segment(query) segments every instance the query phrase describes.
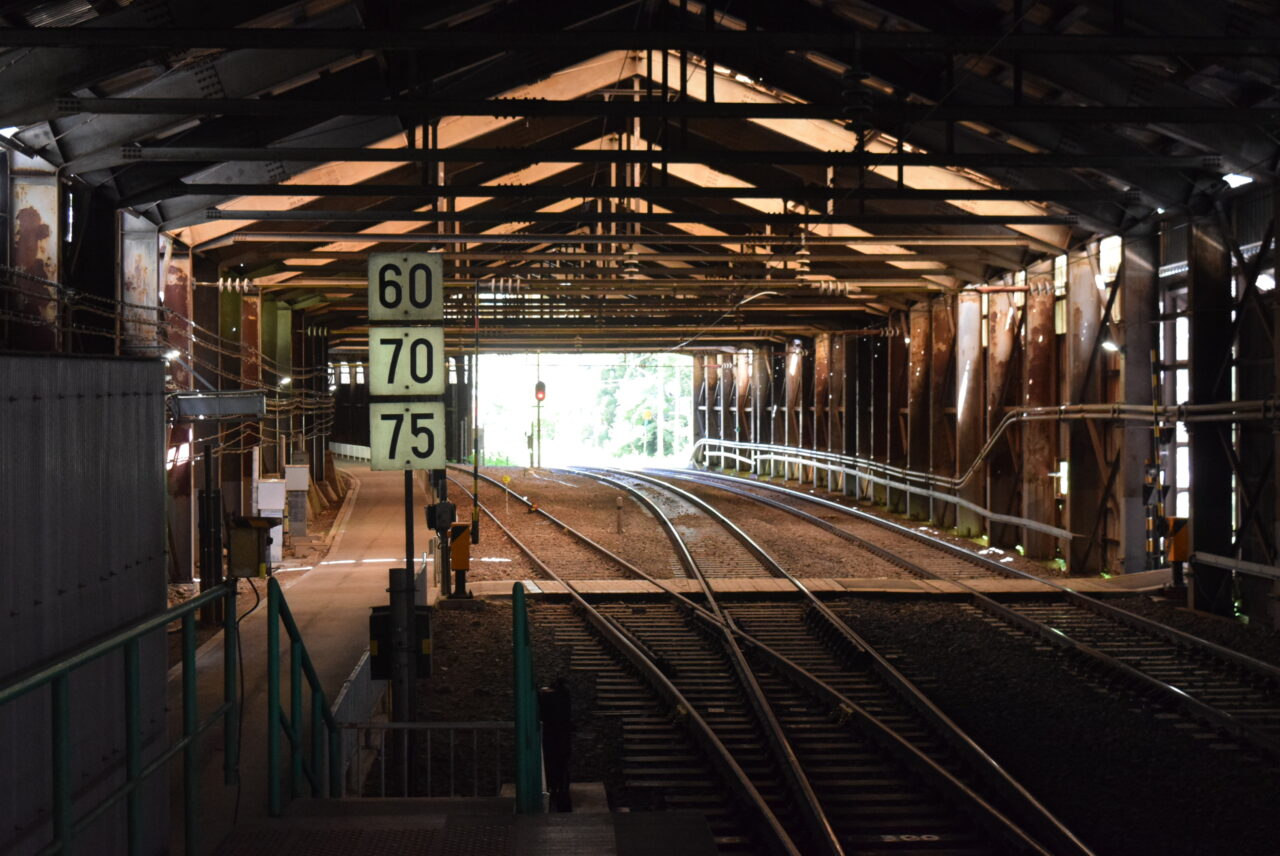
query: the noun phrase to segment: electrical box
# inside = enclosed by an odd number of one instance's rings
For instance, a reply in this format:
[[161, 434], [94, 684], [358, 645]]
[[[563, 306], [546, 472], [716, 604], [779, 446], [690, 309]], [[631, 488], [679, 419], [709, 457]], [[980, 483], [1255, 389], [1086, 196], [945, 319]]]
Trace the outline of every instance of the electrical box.
[[272, 533], [274, 528], [280, 526], [281, 522], [279, 518], [260, 517], [239, 517], [234, 519], [229, 531], [228, 575], [234, 577], [255, 577], [266, 576], [271, 560], [273, 538]]
[[[391, 680], [392, 622], [389, 605], [371, 607], [369, 626], [370, 675], [373, 680]], [[430, 628], [430, 607], [417, 605], [415, 609], [415, 633], [418, 643], [418, 650], [415, 659], [416, 678], [425, 678], [431, 675], [431, 656], [432, 644]]]
[[285, 466], [285, 489], [290, 492], [299, 491], [308, 491], [310, 483], [310, 468], [308, 464], [291, 464]]
[[286, 495], [286, 479], [260, 479], [255, 484], [255, 510], [259, 512], [276, 512], [282, 515], [283, 511], [287, 506]]

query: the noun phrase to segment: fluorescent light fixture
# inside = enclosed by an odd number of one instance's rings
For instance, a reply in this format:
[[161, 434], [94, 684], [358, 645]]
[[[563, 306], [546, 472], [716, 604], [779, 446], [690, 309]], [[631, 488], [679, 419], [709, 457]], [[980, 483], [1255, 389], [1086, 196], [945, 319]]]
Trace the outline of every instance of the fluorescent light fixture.
[[1241, 174], [1230, 173], [1224, 175], [1221, 179], [1225, 182], [1232, 188], [1236, 188], [1253, 182], [1254, 178]]
[[283, 377], [279, 379], [278, 384], [280, 386], [285, 386], [291, 384], [291, 378], [287, 377]]
[[1109, 352], [1119, 352], [1121, 347], [1108, 336], [1100, 343], [1101, 348]]
[[171, 349], [167, 351], [163, 355], [165, 360], [171, 360], [176, 359], [180, 356], [180, 352], [176, 349]]

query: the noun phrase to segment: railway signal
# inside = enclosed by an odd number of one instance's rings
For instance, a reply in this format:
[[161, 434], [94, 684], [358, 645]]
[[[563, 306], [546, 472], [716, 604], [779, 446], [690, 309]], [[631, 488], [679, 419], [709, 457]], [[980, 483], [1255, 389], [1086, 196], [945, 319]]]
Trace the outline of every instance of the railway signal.
[[535, 398], [537, 402], [541, 402], [545, 400], [546, 394], [546, 388], [545, 383], [540, 380], [536, 382], [535, 389]]

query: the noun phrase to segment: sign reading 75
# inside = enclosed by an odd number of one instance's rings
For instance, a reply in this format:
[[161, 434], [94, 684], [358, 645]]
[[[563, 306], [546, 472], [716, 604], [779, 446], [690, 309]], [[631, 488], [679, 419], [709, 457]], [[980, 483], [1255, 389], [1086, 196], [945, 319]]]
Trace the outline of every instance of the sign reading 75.
[[391, 403], [371, 403], [370, 408], [370, 432], [371, 470], [440, 469], [445, 466], [444, 417], [444, 404], [440, 402], [395, 402]]

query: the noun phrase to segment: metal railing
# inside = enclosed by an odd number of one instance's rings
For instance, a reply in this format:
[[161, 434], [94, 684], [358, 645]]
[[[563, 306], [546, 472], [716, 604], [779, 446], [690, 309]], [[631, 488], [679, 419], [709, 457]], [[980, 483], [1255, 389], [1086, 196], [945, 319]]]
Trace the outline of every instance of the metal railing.
[[[45, 854], [69, 852], [73, 842], [110, 809], [122, 801], [126, 803], [127, 843], [129, 854], [141, 852], [144, 829], [155, 823], [143, 818], [141, 785], [160, 771], [180, 752], [183, 757], [183, 781], [184, 853], [199, 853], [199, 766], [201, 734], [222, 720], [225, 746], [224, 775], [226, 785], [236, 784], [238, 765], [237, 719], [240, 700], [237, 694], [236, 580], [231, 580], [180, 605], [146, 619], [25, 676], [0, 689], [0, 708], [48, 685], [50, 692], [52, 799], [50, 839], [38, 852]], [[92, 805], [75, 811], [72, 770], [72, 709], [71, 673], [118, 650], [123, 652], [124, 675], [124, 781]], [[182, 736], [147, 763], [143, 763], [141, 639], [175, 621], [181, 621], [182, 693]], [[199, 717], [195, 660], [197, 611], [224, 601], [224, 700], [205, 720]], [[93, 699], [78, 699], [79, 704], [93, 704]]]
[[[269, 813], [275, 818], [282, 813], [284, 804], [282, 776], [282, 737], [288, 739], [290, 754], [288, 782], [290, 800], [302, 793], [304, 777], [313, 797], [336, 797], [342, 795], [341, 731], [328, 705], [320, 682], [279, 584], [273, 576], [268, 581], [268, 669], [267, 725]], [[280, 629], [283, 624], [289, 639], [289, 709], [287, 715], [281, 699], [281, 648]], [[310, 695], [309, 740], [305, 732], [308, 720], [304, 718], [303, 688], [304, 678]]]
[[[695, 442], [691, 455], [692, 461], [699, 462], [699, 456], [710, 467], [712, 458], [724, 466], [725, 460], [734, 462], [749, 473], [766, 476], [780, 475], [775, 465], [782, 464], [782, 478], [801, 480], [806, 482], [803, 471], [808, 468], [812, 473], [812, 481], [816, 486], [818, 470], [838, 476], [839, 484], [829, 484], [828, 488], [845, 488], [848, 479], [920, 496], [965, 508], [989, 520], [1045, 533], [1056, 538], [1071, 539], [1077, 537], [1074, 533], [1041, 521], [991, 511], [978, 504], [929, 486], [936, 476], [887, 465], [883, 463], [836, 453], [794, 447], [707, 438]], [[859, 484], [852, 492], [864, 497], [868, 491]]]
[[[344, 723], [339, 726], [343, 731], [354, 732], [354, 751], [349, 770], [347, 795], [356, 796], [368, 795], [387, 796], [387, 770], [393, 768], [392, 760], [398, 761], [400, 770], [412, 763], [426, 775], [416, 777], [418, 785], [412, 795], [425, 797], [496, 796], [500, 794], [505, 772], [510, 770], [511, 741], [506, 736], [514, 733], [514, 723], [510, 721], [475, 721], [471, 722], [376, 722]], [[418, 739], [403, 739], [390, 741], [397, 749], [388, 750], [388, 732], [415, 735]], [[365, 784], [365, 779], [377, 768], [378, 786], [374, 794]], [[425, 763], [419, 763], [411, 755], [411, 745], [425, 753]], [[443, 777], [448, 787], [436, 788]], [[437, 774], [437, 768], [447, 769], [447, 774]], [[469, 754], [470, 764], [464, 757]]]

